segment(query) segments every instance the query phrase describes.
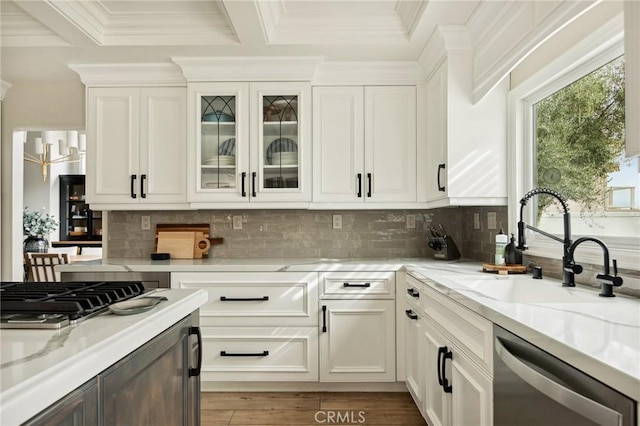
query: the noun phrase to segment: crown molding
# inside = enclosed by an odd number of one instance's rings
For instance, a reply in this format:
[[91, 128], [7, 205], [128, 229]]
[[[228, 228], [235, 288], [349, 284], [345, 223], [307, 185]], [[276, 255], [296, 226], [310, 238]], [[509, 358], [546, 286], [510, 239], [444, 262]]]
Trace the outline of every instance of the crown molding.
[[185, 86], [186, 82], [180, 70], [176, 65], [168, 63], [145, 63], [141, 64], [72, 64], [68, 67], [79, 74], [82, 82], [87, 86]]
[[28, 14], [21, 10], [2, 11], [2, 19], [1, 34], [3, 47], [39, 47], [43, 46], [58, 47], [62, 46], [66, 47], [71, 45], [62, 38]]
[[427, 81], [447, 56], [454, 54], [470, 54], [472, 51], [472, 41], [467, 27], [463, 25], [452, 25], [444, 26], [440, 25], [434, 32], [428, 41], [423, 51], [418, 60], [418, 63], [423, 70], [424, 75]]
[[417, 62], [411, 61], [401, 61], [396, 62], [326, 62], [319, 65], [317, 69], [312, 83], [315, 85], [372, 85], [376, 84], [397, 85], [411, 85], [418, 84], [424, 81], [425, 77], [423, 70]]
[[195, 57], [175, 57], [170, 59], [181, 68], [185, 79], [190, 82], [195, 81], [312, 81], [317, 65], [322, 61], [322, 57], [313, 57], [211, 57], [207, 58]]
[[7, 92], [12, 86], [11, 84], [3, 80], [0, 80], [0, 100], [1, 102], [4, 98]]
[[422, 0], [418, 1], [412, 0], [398, 0], [395, 7], [396, 12], [405, 26], [409, 39], [413, 35], [414, 31], [424, 12], [429, 2], [428, 0]]

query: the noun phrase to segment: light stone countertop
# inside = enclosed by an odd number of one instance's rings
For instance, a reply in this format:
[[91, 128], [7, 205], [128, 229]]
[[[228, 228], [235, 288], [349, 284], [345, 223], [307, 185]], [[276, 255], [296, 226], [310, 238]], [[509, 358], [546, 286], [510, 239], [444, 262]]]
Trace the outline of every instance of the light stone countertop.
[[[613, 298], [599, 298], [595, 289], [580, 286], [563, 290], [583, 294], [594, 299], [583, 303], [542, 303], [535, 301], [507, 302], [486, 294], [472, 291], [456, 282], [456, 277], [482, 276], [484, 280], [490, 275], [481, 273], [481, 263], [468, 261], [445, 261], [422, 258], [393, 259], [223, 259], [213, 259], [154, 261], [146, 259], [108, 259], [80, 264], [62, 265], [60, 271], [93, 272], [107, 271], [166, 272], [208, 272], [331, 271], [392, 271], [405, 270], [410, 274], [441, 293], [499, 325], [640, 402], [640, 299], [620, 296]], [[558, 280], [546, 279], [532, 281], [532, 285], [548, 288], [550, 292], [562, 288]], [[495, 275], [495, 279], [505, 278]]]
[[105, 313], [75, 325], [55, 330], [0, 329], [0, 424], [9, 426], [23, 423], [150, 340], [155, 337], [207, 302], [207, 293], [202, 290], [181, 290], [159, 289], [152, 293], [164, 296], [169, 299], [147, 312], [134, 315], [121, 316]]

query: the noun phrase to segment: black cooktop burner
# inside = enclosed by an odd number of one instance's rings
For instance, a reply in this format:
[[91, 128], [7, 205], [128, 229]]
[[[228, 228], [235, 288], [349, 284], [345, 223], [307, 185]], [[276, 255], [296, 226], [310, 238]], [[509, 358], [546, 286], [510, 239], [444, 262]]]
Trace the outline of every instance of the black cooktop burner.
[[102, 282], [0, 282], [0, 316], [3, 326], [7, 323], [18, 324], [17, 318], [36, 318], [24, 322], [37, 322], [39, 318], [56, 318], [65, 317], [72, 323], [105, 310], [111, 304], [132, 298], [145, 292], [142, 282]]

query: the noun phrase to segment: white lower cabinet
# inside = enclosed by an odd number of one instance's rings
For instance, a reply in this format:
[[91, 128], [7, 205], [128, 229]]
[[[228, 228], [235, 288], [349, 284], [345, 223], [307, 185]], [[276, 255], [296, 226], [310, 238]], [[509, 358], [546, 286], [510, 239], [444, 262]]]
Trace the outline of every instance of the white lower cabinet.
[[328, 382], [395, 381], [395, 312], [393, 300], [323, 300], [321, 304], [320, 365], [320, 380]]
[[200, 308], [200, 320], [203, 342], [202, 382], [239, 381], [318, 381], [318, 276], [317, 272], [209, 273], [172, 273], [172, 288], [204, 289], [208, 294], [208, 302]]
[[395, 272], [329, 272], [320, 274], [320, 286], [322, 290], [320, 297], [320, 339], [320, 380], [327, 382], [378, 382], [395, 381], [396, 360], [395, 317]]
[[[453, 301], [412, 277], [407, 276], [408, 293], [406, 307], [408, 317], [410, 313], [418, 318], [405, 324], [406, 372], [407, 387], [414, 398], [427, 422], [432, 426], [489, 426], [493, 424], [492, 355], [492, 326], [491, 322]], [[418, 361], [413, 355], [418, 352]]]

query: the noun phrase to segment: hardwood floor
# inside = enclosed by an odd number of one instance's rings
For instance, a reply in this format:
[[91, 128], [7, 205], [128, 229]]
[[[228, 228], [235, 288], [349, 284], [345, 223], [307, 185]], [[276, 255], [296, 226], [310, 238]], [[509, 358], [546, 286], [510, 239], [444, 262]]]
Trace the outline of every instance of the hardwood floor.
[[201, 397], [201, 426], [233, 425], [238, 426], [276, 425], [280, 426], [291, 425], [317, 426], [322, 425], [373, 425], [382, 426], [400, 425], [405, 426], [426, 425], [409, 393], [403, 392], [202, 392]]

